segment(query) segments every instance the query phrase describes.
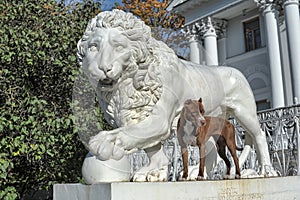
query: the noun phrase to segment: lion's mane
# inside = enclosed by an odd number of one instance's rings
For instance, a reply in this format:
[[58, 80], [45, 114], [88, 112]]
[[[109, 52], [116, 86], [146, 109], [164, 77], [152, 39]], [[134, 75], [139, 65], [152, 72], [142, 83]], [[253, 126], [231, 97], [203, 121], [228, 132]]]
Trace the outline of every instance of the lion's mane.
[[160, 68], [166, 66], [175, 69], [177, 65], [177, 58], [173, 50], [171, 49], [164, 43], [156, 40], [151, 36], [151, 29], [141, 20], [129, 13], [119, 10], [113, 10], [113, 12], [102, 12], [90, 21], [83, 36], [78, 43], [78, 53], [77, 53], [80, 66], [82, 66], [82, 60], [84, 59], [87, 48], [86, 42], [92, 33], [97, 29], [103, 29], [116, 28], [119, 30], [130, 40], [133, 47], [130, 65], [126, 67], [122, 73], [117, 88], [113, 91], [100, 91], [100, 99], [106, 103], [101, 105], [109, 116], [110, 116], [108, 120], [113, 126], [122, 126], [138, 122], [146, 118], [152, 110], [153, 105], [157, 103], [162, 93], [163, 87], [162, 88], [163, 81], [161, 75]]

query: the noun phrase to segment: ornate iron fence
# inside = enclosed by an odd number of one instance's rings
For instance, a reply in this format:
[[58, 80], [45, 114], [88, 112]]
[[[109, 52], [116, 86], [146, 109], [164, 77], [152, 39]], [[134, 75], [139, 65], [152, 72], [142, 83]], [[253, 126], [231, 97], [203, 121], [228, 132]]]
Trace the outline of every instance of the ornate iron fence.
[[[293, 106], [271, 109], [258, 112], [258, 116], [262, 131], [266, 134], [272, 166], [277, 172], [279, 176], [287, 176], [300, 175], [300, 155], [298, 151], [300, 148], [300, 141], [298, 137], [300, 133], [300, 104]], [[170, 160], [169, 169], [169, 180], [176, 181], [178, 174], [182, 169], [180, 148], [177, 141], [176, 133], [175, 130], [171, 137], [164, 144], [165, 153]], [[147, 165], [149, 162], [145, 153], [142, 150], [141, 152], [135, 153], [131, 155], [132, 173], [133, 173], [141, 167]], [[259, 169], [257, 158], [254, 147], [253, 145], [245, 163], [241, 169], [253, 169], [258, 171]], [[220, 161], [208, 174], [208, 179], [220, 179], [223, 177], [225, 168], [223, 161]], [[235, 125], [237, 145], [242, 147], [244, 144], [244, 129], [233, 119], [230, 121]], [[197, 147], [190, 147], [189, 156], [189, 165], [195, 165], [199, 163], [200, 154]], [[228, 154], [229, 158], [230, 154]]]
[[299, 126], [300, 114], [300, 105], [298, 105], [287, 107], [262, 111], [258, 113], [259, 120], [261, 125], [261, 128], [266, 134], [272, 164], [275, 170], [277, 170], [281, 176], [299, 175], [300, 172], [299, 167], [299, 163], [300, 159], [298, 151], [300, 147], [300, 140], [298, 140], [300, 125]]

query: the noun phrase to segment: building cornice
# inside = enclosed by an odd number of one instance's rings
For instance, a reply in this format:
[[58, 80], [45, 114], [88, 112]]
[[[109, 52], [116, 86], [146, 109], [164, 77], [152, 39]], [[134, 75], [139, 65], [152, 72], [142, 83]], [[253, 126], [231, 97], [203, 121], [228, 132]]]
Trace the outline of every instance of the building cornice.
[[185, 26], [184, 31], [186, 34], [187, 35], [199, 35], [200, 38], [208, 36], [208, 34], [210, 34], [217, 35], [219, 39], [220, 38], [226, 37], [226, 35], [227, 21], [225, 20], [208, 17], [207, 17], [187, 26]]
[[260, 9], [264, 11], [265, 12], [263, 13], [272, 11], [277, 10], [279, 3], [279, 1], [277, 0], [254, 0], [254, 1]]
[[185, 26], [187, 26], [191, 24], [193, 24], [197, 22], [201, 21], [201, 19], [204, 19], [208, 17], [212, 17], [212, 16], [221, 12], [237, 5], [244, 2], [244, 0], [239, 0], [235, 1], [231, 3], [225, 4], [227, 5], [218, 9], [215, 9], [208, 13], [206, 13], [206, 14], [191, 21], [186, 23]]

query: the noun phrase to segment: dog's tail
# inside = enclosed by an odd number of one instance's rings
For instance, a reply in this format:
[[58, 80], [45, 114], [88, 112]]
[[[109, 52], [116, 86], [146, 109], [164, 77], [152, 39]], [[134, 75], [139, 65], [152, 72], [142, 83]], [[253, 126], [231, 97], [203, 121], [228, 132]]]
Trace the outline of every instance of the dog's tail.
[[236, 145], [236, 150], [241, 151], [244, 149], [241, 147], [237, 147]]

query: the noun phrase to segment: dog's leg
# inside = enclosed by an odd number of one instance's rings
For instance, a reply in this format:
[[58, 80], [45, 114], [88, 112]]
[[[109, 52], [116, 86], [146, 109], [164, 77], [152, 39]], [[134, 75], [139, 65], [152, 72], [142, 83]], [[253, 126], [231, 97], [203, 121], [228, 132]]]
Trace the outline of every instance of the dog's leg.
[[204, 178], [204, 173], [205, 157], [206, 157], [205, 152], [205, 143], [200, 144], [198, 145], [200, 154], [200, 160], [199, 171], [198, 175], [197, 180], [203, 180]]
[[185, 147], [181, 149], [182, 153], [183, 167], [183, 173], [182, 180], [187, 180], [188, 174], [188, 151], [187, 147]]
[[241, 176], [239, 165], [238, 157], [237, 156], [235, 146], [234, 144], [228, 144], [228, 148], [234, 160], [236, 171], [236, 178], [240, 178]]
[[228, 159], [226, 155], [226, 141], [224, 137], [222, 136], [220, 136], [217, 141], [218, 147], [219, 145], [218, 153], [220, 157], [224, 160], [227, 168], [226, 177], [224, 178], [229, 178], [230, 174], [230, 169], [231, 165], [229, 160]]
[[236, 172], [236, 178], [240, 178], [241, 177], [239, 165], [239, 162], [236, 152], [237, 149], [235, 139], [235, 134], [233, 124], [228, 130], [228, 138], [226, 140], [227, 145], [230, 152], [233, 158], [235, 166]]
[[236, 176], [234, 176], [238, 179], [242, 178], [241, 177], [241, 175], [240, 171], [238, 158], [236, 154], [236, 152], [234, 155], [232, 154], [234, 160], [236, 171]]

